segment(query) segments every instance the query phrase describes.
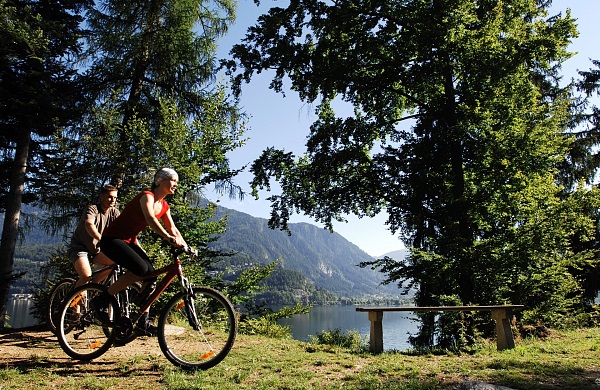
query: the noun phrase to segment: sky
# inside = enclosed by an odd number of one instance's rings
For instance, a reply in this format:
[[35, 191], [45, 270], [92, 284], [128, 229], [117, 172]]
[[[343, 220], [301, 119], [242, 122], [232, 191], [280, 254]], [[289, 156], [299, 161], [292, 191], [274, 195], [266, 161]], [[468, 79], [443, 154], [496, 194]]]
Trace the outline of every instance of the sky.
[[[302, 102], [294, 92], [287, 92], [285, 97], [269, 89], [270, 76], [264, 73], [254, 77], [250, 83], [243, 86], [240, 106], [250, 117], [246, 134], [248, 139], [245, 145], [229, 155], [231, 167], [235, 169], [253, 162], [266, 147], [280, 148], [293, 152], [297, 155], [303, 153], [310, 126], [315, 119], [314, 107]], [[577, 70], [589, 70], [592, 66], [590, 59], [600, 60], [599, 44], [600, 34], [600, 2], [596, 0], [554, 0], [550, 12], [551, 16], [570, 8], [573, 16], [577, 21], [580, 36], [573, 40], [569, 50], [578, 53], [563, 65], [563, 75], [566, 80], [577, 76]], [[348, 222], [334, 224], [335, 231], [373, 257], [405, 248], [402, 241], [388, 230], [385, 224], [388, 216], [383, 213], [373, 218], [358, 218], [351, 215], [347, 216]], [[227, 34], [219, 43], [219, 57], [227, 57], [231, 47], [242, 39], [248, 27], [255, 24], [257, 17], [265, 12], [271, 4], [284, 7], [287, 2], [262, 0], [260, 8], [256, 6], [252, 0], [239, 0], [238, 18]], [[260, 193], [260, 199], [256, 200], [249, 194], [251, 175], [246, 172], [236, 178], [236, 182], [248, 195], [241, 200], [232, 200], [225, 196], [210, 192], [206, 194], [209, 199], [224, 207], [237, 210], [261, 218], [270, 218], [270, 204], [265, 199], [270, 193]], [[323, 226], [307, 216], [294, 214], [289, 222], [306, 222], [321, 227]]]

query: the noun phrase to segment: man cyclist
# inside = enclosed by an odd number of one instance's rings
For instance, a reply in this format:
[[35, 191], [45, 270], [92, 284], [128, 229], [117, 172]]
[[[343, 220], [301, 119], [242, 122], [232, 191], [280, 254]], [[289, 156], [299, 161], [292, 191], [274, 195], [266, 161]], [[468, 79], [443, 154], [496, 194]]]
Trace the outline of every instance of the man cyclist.
[[[118, 189], [111, 185], [105, 185], [100, 188], [99, 199], [99, 203], [88, 205], [82, 215], [72, 236], [68, 250], [68, 258], [72, 263], [78, 275], [78, 279], [75, 284], [75, 288], [92, 280], [92, 272], [91, 259], [94, 265], [106, 266], [114, 263], [100, 251], [99, 243], [102, 237], [103, 232], [107, 226], [119, 216], [120, 212], [115, 206], [117, 198]], [[93, 281], [98, 282], [104, 280], [112, 270], [108, 269], [106, 271], [96, 275]]]

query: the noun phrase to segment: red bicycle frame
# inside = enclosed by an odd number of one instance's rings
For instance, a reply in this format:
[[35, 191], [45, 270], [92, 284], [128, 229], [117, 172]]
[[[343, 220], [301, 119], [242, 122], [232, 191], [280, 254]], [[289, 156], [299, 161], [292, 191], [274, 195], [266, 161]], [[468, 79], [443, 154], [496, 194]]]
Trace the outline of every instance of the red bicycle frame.
[[152, 293], [143, 303], [142, 307], [140, 309], [140, 313], [145, 312], [169, 286], [175, 277], [183, 278], [183, 273], [181, 265], [181, 262], [176, 255], [173, 262], [157, 270], [150, 272], [143, 276], [142, 281], [153, 278], [156, 278], [163, 274], [167, 274], [162, 277]]

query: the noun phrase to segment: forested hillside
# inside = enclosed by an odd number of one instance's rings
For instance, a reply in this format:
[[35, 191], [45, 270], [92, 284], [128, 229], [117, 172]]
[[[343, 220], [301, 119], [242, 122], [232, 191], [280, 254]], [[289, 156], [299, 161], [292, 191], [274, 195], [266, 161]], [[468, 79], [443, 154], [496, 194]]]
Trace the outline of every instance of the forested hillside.
[[238, 267], [243, 267], [253, 264], [266, 264], [278, 260], [281, 268], [300, 272], [317, 288], [327, 290], [335, 294], [340, 298], [375, 297], [399, 296], [400, 290], [395, 286], [380, 286], [384, 276], [378, 272], [358, 267], [359, 262], [374, 260], [369, 255], [340, 235], [307, 223], [290, 224], [291, 236], [285, 232], [268, 228], [266, 219], [258, 218], [231, 209], [219, 208], [219, 214], [228, 214], [228, 229], [214, 245], [218, 249], [236, 252], [227, 262]]
[[[42, 265], [48, 261], [49, 256], [57, 250], [61, 245], [63, 238], [59, 236], [53, 236], [49, 234], [36, 223], [34, 222], [39, 211], [29, 206], [24, 206], [23, 220], [29, 219], [32, 228], [22, 230], [22, 239], [17, 246], [15, 252], [14, 273], [23, 275], [16, 282], [11, 285], [10, 293], [30, 293], [33, 286], [41, 282], [40, 270]], [[2, 226], [4, 218], [4, 214], [0, 213], [0, 226]]]

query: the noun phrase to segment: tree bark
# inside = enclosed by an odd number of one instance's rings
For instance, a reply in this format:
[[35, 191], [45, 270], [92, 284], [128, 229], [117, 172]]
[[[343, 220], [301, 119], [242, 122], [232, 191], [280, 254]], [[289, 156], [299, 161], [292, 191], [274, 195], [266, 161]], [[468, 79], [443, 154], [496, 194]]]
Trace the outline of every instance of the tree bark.
[[18, 237], [18, 230], [27, 165], [28, 158], [31, 139], [31, 132], [28, 130], [19, 131], [14, 160], [10, 175], [10, 185], [0, 246], [0, 329], [4, 328], [6, 316], [8, 295], [13, 277], [13, 269], [15, 248]]

